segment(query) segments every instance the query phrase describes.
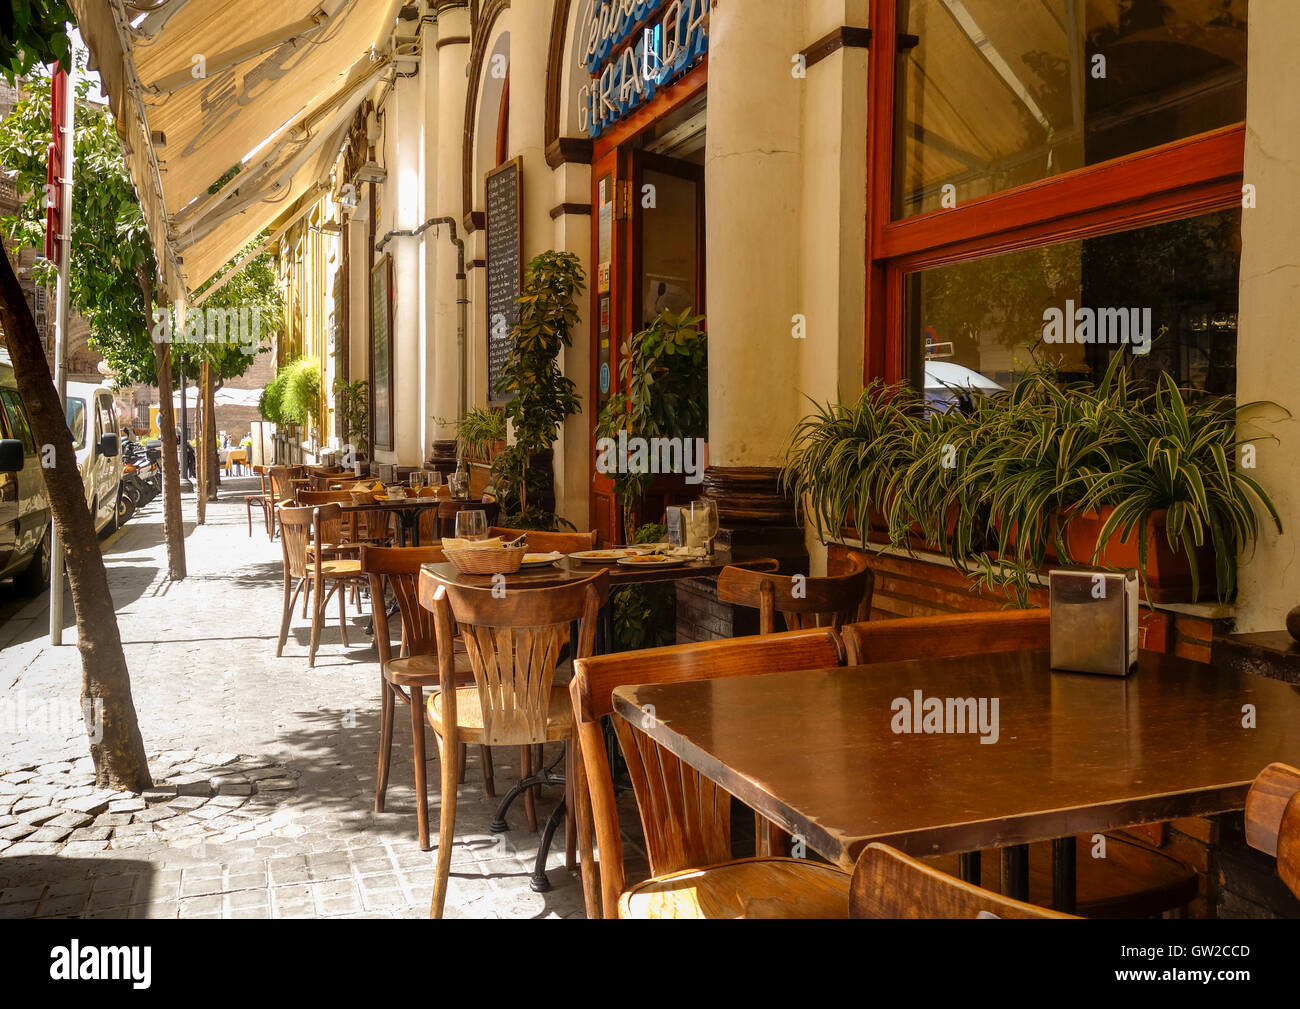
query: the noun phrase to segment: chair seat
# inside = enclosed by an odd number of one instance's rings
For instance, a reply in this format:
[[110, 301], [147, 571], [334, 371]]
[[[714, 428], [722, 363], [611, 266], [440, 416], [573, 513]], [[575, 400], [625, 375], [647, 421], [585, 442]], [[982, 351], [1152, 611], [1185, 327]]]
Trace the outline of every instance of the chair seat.
[[[321, 561], [320, 570], [323, 578], [338, 578], [361, 577], [360, 561], [355, 559], [330, 559]], [[312, 566], [307, 568], [309, 574], [315, 570]]]
[[851, 875], [839, 869], [804, 859], [764, 857], [743, 859], [698, 869], [691, 869], [652, 878], [629, 888], [620, 898], [619, 913], [620, 918], [847, 918]]
[[[457, 720], [461, 742], [483, 742], [484, 730], [483, 716], [477, 685], [457, 688]], [[573, 730], [572, 706], [568, 688], [553, 686], [549, 702], [545, 741], [569, 739]], [[429, 699], [427, 706], [430, 720], [435, 730], [442, 734], [443, 714], [442, 694], [440, 692]], [[526, 738], [527, 733], [520, 726], [520, 739], [500, 739], [503, 728], [499, 718], [495, 727], [498, 738], [489, 745], [523, 745], [543, 742], [543, 740]]]
[[[1183, 906], [1196, 898], [1198, 891], [1196, 872], [1182, 862], [1164, 853], [1113, 835], [1106, 835], [1106, 858], [1092, 858], [1092, 834], [1077, 836], [1076, 853], [1076, 914], [1089, 918], [1126, 918], [1149, 917]], [[1029, 902], [1044, 907], [1051, 907], [1052, 894], [1050, 841], [1029, 845]], [[995, 852], [986, 852], [981, 860], [981, 886], [1000, 891], [1000, 860]], [[951, 855], [924, 859], [927, 864], [954, 875], [958, 874], [958, 856]]]
[[[391, 683], [401, 686], [410, 685], [439, 687], [439, 663], [436, 653], [390, 659], [383, 667], [384, 674]], [[472, 669], [467, 653], [454, 653], [454, 667], [458, 681], [473, 683]]]

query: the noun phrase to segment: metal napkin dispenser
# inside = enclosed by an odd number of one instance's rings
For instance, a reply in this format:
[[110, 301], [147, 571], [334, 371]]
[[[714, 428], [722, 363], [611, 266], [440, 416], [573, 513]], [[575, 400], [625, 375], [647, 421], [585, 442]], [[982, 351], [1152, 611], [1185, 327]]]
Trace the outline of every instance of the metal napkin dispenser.
[[1136, 665], [1138, 657], [1138, 583], [1136, 570], [1113, 572], [1082, 570], [1051, 570], [1049, 574], [1050, 609], [1050, 663], [1052, 669], [1126, 677]]

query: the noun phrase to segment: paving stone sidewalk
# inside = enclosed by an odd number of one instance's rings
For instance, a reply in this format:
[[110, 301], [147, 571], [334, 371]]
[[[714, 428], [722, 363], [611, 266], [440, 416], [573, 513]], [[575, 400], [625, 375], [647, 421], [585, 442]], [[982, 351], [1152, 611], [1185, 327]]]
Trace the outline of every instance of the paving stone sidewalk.
[[[416, 842], [409, 733], [399, 719], [385, 814], [372, 812], [379, 715], [379, 668], [363, 614], [350, 612], [349, 647], [343, 647], [333, 612], [313, 670], [306, 663], [309, 622], [296, 612], [283, 659], [274, 658], [281, 608], [280, 542], [269, 542], [256, 520], [249, 538], [240, 482], [227, 480], [203, 527], [193, 528], [193, 498], [185, 498], [189, 578], [176, 584], [167, 580], [159, 502], [153, 503], [103, 544], [141, 728], [157, 787], [141, 797], [96, 791], [87, 749], [74, 628], [57, 649], [48, 643], [48, 595], [21, 607], [0, 625], [0, 917], [423, 917], [427, 914], [437, 850], [421, 853]], [[474, 747], [459, 796], [447, 917], [581, 917], [584, 909], [577, 873], [565, 869], [561, 842], [547, 861], [552, 891], [537, 895], [528, 885], [538, 837], [525, 826], [522, 801], [511, 810], [509, 832], [493, 836], [487, 828], [497, 800], [486, 796]], [[518, 779], [517, 749], [494, 750], [498, 790]], [[431, 820], [437, 823], [437, 763], [429, 761]], [[558, 789], [538, 797], [539, 819], [553, 808]], [[640, 860], [635, 838], [629, 838], [629, 870]], [[630, 806], [623, 823], [636, 823]]]

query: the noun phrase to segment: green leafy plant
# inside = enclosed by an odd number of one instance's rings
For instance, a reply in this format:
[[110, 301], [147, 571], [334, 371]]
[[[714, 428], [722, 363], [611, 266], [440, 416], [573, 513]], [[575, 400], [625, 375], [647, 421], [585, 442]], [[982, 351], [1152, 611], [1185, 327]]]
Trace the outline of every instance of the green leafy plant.
[[[675, 590], [671, 584], [648, 584], [625, 587], [611, 593], [614, 638], [618, 649], [623, 651], [656, 647], [675, 643]], [[666, 536], [667, 526], [656, 523], [643, 523], [629, 542], [642, 543], [660, 542]]]
[[[700, 326], [704, 316], [694, 315], [688, 310], [676, 315], [666, 309], [644, 330], [630, 336], [622, 345], [619, 385], [624, 389], [610, 397], [597, 418], [596, 437], [617, 440], [621, 432], [646, 439], [703, 437], [706, 432], [708, 403], [707, 340]], [[614, 492], [622, 510], [625, 529], [628, 539], [635, 533], [636, 507], [654, 479], [654, 473], [619, 472], [613, 476]]]
[[[1188, 560], [1194, 599], [1199, 593], [1198, 547], [1214, 547], [1216, 583], [1221, 599], [1235, 591], [1235, 556], [1258, 539], [1262, 512], [1280, 532], [1281, 520], [1268, 494], [1253, 477], [1233, 465], [1239, 449], [1238, 430], [1245, 416], [1272, 404], [1235, 405], [1225, 397], [1188, 395], [1167, 375], [1153, 386], [1133, 379], [1129, 357], [1116, 354], [1100, 382], [1062, 384], [1052, 367], [1035, 361], [1008, 392], [973, 398], [967, 409], [928, 413], [917, 395], [901, 387], [869, 386], [856, 403], [820, 405], [795, 428], [787, 453], [785, 479], [811, 517], [822, 540], [838, 535], [851, 509], [864, 535], [871, 518], [884, 519], [890, 546], [910, 550], [914, 537], [936, 547], [983, 588], [1005, 590], [1026, 606], [1030, 585], [1052, 551], [1066, 562], [1097, 565], [1110, 539], [1136, 540], [1140, 571], [1145, 578], [1153, 519], [1161, 514], [1168, 547]], [[1071, 519], [1104, 512], [1105, 518], [1091, 555], [1072, 557], [1066, 532]]]
[[471, 458], [484, 461], [491, 461], [497, 444], [504, 441], [506, 437], [506, 418], [503, 411], [486, 407], [469, 409], [457, 424], [457, 455], [461, 458]]
[[[299, 424], [318, 423], [321, 415], [320, 381], [321, 383], [320, 363], [310, 358], [298, 358], [288, 362], [279, 369], [275, 378], [265, 389], [262, 398], [262, 410], [267, 419], [279, 424]], [[267, 413], [268, 407], [276, 413], [274, 417]]]
[[368, 395], [368, 383], [362, 379], [351, 381], [336, 377], [333, 386], [337, 408], [341, 415], [344, 441], [353, 446], [354, 453], [364, 455], [368, 449], [369, 404]]
[[[551, 449], [563, 420], [580, 411], [581, 401], [576, 385], [562, 373], [557, 360], [562, 349], [571, 346], [571, 332], [578, 319], [577, 298], [584, 289], [584, 273], [577, 255], [550, 251], [537, 255], [528, 265], [522, 290], [518, 298], [518, 318], [511, 330], [511, 346], [496, 392], [511, 397], [503, 413], [512, 422], [515, 441], [496, 461], [512, 508], [511, 523], [518, 519], [546, 522], [548, 514], [537, 503], [554, 480], [549, 464], [542, 466], [536, 457]], [[550, 528], [559, 522], [552, 517]]]
[[291, 422], [284, 412], [283, 401], [287, 377], [286, 373], [280, 372], [264, 387], [258, 407], [265, 420], [278, 425], [286, 425]]

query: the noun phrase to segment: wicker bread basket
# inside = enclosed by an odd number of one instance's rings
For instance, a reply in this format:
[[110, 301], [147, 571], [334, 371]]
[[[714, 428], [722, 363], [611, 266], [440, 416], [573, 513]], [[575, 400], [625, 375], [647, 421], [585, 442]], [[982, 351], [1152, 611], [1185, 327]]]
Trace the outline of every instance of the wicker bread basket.
[[516, 573], [520, 568], [523, 558], [528, 551], [526, 546], [506, 548], [489, 549], [449, 549], [444, 551], [445, 556], [462, 574], [483, 575]]

